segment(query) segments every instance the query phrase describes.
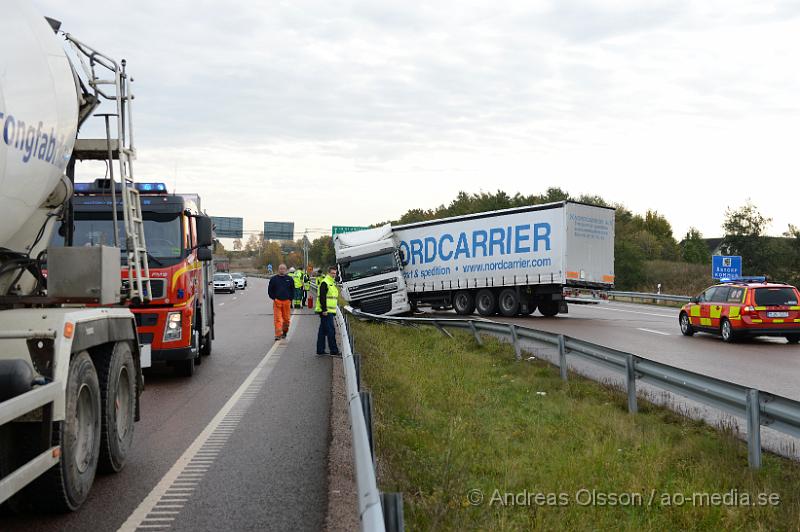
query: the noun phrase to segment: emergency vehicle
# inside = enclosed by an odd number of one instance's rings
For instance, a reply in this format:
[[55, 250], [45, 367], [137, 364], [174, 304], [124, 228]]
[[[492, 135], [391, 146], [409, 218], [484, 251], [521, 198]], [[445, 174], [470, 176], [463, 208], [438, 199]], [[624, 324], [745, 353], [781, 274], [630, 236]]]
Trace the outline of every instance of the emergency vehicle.
[[786, 338], [789, 343], [798, 343], [800, 339], [800, 291], [795, 287], [787, 284], [767, 282], [764, 277], [749, 277], [725, 281], [709, 288], [681, 308], [679, 316], [679, 325], [683, 335], [690, 336], [699, 331], [721, 335], [724, 342], [731, 342], [743, 337], [768, 336], [781, 336]]
[[[210, 231], [211, 219], [200, 211], [199, 198], [194, 194], [182, 195], [169, 193], [164, 183], [135, 183], [139, 191], [149, 263], [150, 285], [152, 290], [151, 301], [132, 303], [130, 307], [135, 316], [140, 343], [150, 346], [152, 362], [166, 362], [174, 366], [180, 375], [193, 376], [195, 365], [202, 364], [202, 356], [210, 356], [214, 332], [213, 289], [213, 268], [210, 242], [199, 242], [198, 235]], [[72, 246], [114, 245], [114, 229], [109, 180], [98, 179], [91, 183], [76, 183], [72, 205], [73, 213]], [[127, 285], [128, 270], [123, 264], [122, 275], [123, 291]], [[64, 236], [55, 235], [53, 245], [63, 244]], [[122, 225], [122, 210], [119, 204], [117, 210], [118, 225]], [[124, 261], [125, 241], [119, 241]], [[199, 224], [203, 224], [208, 230], [198, 231]]]

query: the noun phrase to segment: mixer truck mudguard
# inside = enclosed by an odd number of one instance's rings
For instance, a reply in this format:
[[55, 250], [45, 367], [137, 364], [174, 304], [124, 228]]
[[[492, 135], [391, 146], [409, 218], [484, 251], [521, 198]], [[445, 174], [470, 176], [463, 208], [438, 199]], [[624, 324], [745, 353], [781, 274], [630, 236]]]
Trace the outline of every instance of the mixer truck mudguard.
[[[142, 356], [132, 312], [120, 305], [120, 249], [106, 246], [62, 249], [46, 254], [53, 230], [64, 217], [74, 188], [64, 172], [72, 163], [78, 128], [95, 110], [100, 100], [72, 66], [56, 34], [59, 24], [36, 13], [29, 1], [5, 0], [0, 3], [0, 213], [0, 505], [32, 502], [49, 510], [76, 510], [88, 496], [97, 469], [116, 473], [125, 465], [133, 440], [134, 421], [139, 419], [139, 397], [143, 389]], [[118, 105], [121, 97], [118, 92], [112, 96]], [[47, 260], [47, 279], [43, 270]]]
[[476, 309], [484, 317], [498, 313], [505, 316], [528, 315], [538, 309], [545, 317], [568, 312], [567, 299], [585, 295], [601, 300], [614, 283], [614, 209], [571, 201], [481, 213], [398, 226], [391, 226], [337, 235], [334, 241], [341, 278], [343, 295], [353, 306], [374, 314], [401, 314], [421, 304], [428, 304], [436, 308], [452, 308], [460, 315], [472, 314]]

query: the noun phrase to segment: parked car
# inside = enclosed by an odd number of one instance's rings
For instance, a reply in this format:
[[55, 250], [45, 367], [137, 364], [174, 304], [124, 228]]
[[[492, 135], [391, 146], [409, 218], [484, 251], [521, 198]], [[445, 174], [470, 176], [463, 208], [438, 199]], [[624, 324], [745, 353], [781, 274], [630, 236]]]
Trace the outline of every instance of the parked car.
[[682, 335], [691, 336], [698, 331], [707, 332], [720, 335], [725, 342], [732, 342], [741, 337], [768, 336], [781, 336], [786, 338], [789, 343], [800, 343], [800, 291], [794, 286], [781, 283], [769, 283], [763, 280], [742, 279], [735, 280], [710, 287], [681, 308], [679, 315], [679, 323]]
[[245, 289], [247, 285], [247, 281], [245, 276], [241, 273], [235, 272], [237, 273], [231, 273], [235, 284], [236, 289]]
[[216, 273], [213, 278], [214, 292], [222, 292], [235, 293], [236, 289], [235, 283], [233, 278], [231, 274], [227, 273]]

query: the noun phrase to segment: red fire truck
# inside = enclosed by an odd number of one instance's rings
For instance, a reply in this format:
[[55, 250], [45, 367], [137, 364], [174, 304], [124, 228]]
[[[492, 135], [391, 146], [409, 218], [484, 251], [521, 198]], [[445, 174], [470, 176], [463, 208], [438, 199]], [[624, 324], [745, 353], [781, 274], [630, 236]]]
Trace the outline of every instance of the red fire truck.
[[[169, 194], [164, 183], [135, 183], [140, 195], [152, 295], [150, 301], [131, 303], [131, 310], [135, 315], [140, 344], [149, 345], [153, 362], [165, 362], [174, 366], [179, 374], [187, 377], [192, 375], [204, 356], [210, 355], [214, 333], [213, 290], [211, 285], [213, 275], [212, 254], [209, 248], [213, 240], [210, 218], [201, 212], [200, 199], [196, 194]], [[114, 229], [109, 180], [98, 179], [91, 183], [76, 183], [72, 202], [73, 224], [71, 231], [61, 231], [60, 239], [71, 238], [73, 246], [92, 245], [114, 245]], [[125, 290], [128, 274], [125, 263], [125, 242], [118, 238], [117, 242], [123, 253], [122, 285]], [[118, 234], [122, 233], [122, 210], [118, 200], [117, 217]]]

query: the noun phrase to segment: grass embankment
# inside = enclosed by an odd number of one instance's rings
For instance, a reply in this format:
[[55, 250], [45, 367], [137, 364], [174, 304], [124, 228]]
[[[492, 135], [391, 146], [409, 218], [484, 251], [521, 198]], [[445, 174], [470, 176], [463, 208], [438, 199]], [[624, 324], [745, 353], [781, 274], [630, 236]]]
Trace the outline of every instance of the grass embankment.
[[[572, 375], [568, 383], [561, 383], [556, 369], [541, 361], [517, 363], [510, 346], [489, 338], [481, 348], [465, 333], [446, 339], [438, 331], [354, 322], [357, 353], [361, 353], [364, 383], [373, 391], [375, 436], [381, 490], [403, 492], [407, 530], [721, 530], [800, 530], [800, 465], [771, 455], [764, 455], [764, 468], [756, 473], [748, 469], [746, 446], [732, 435], [640, 401], [640, 414], [628, 415], [622, 393]], [[742, 506], [745, 495], [755, 504], [760, 493], [778, 505]], [[716, 496], [727, 504], [713, 505]], [[608, 502], [616, 494], [618, 506]]]

